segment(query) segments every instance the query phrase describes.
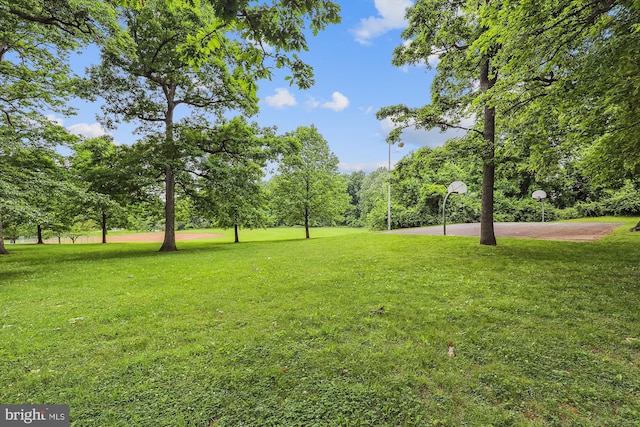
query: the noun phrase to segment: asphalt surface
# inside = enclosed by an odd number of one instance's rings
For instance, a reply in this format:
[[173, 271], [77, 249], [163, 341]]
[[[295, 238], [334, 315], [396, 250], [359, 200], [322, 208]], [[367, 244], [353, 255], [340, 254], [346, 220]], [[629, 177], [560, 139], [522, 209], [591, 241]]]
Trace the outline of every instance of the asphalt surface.
[[[616, 228], [625, 224], [614, 222], [540, 222], [536, 223], [530, 222], [520, 222], [518, 223], [494, 223], [494, 232], [497, 238], [527, 238], [547, 240], [580, 241], [595, 241], [609, 234]], [[451, 224], [446, 226], [446, 235], [451, 236], [480, 236], [480, 223], [470, 223], [468, 224]], [[402, 234], [443, 235], [443, 225], [418, 228], [394, 230], [384, 233]]]

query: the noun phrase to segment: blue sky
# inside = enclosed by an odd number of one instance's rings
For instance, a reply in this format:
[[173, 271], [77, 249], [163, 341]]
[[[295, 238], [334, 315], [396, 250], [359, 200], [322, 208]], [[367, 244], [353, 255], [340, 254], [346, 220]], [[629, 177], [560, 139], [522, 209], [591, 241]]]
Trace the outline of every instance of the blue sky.
[[[338, 0], [341, 7], [342, 24], [331, 26], [316, 36], [308, 39], [309, 51], [300, 54], [302, 59], [314, 67], [316, 85], [307, 90], [299, 90], [284, 80], [286, 73], [276, 74], [271, 81], [259, 82], [260, 113], [250, 119], [264, 126], [276, 126], [281, 134], [301, 126], [314, 125], [328, 142], [330, 148], [340, 159], [340, 171], [347, 173], [358, 170], [369, 172], [388, 164], [388, 146], [385, 139], [391, 127], [390, 122], [377, 120], [374, 113], [383, 106], [401, 104], [418, 107], [430, 102], [430, 86], [434, 71], [424, 66], [396, 67], [391, 64], [393, 49], [403, 43], [400, 34], [405, 27], [404, 10], [412, 4], [412, 0]], [[437, 130], [429, 131], [406, 131], [403, 138], [404, 148], [393, 146], [391, 150], [392, 163], [420, 147], [442, 145], [446, 139], [457, 134], [451, 132], [443, 134]], [[77, 103], [80, 108], [78, 115], [62, 119], [62, 124], [73, 132], [91, 137], [106, 133], [95, 118], [99, 111], [99, 104]], [[118, 143], [132, 144], [141, 136], [130, 133], [134, 126], [124, 124], [110, 133]], [[90, 51], [74, 59], [74, 66], [81, 67], [98, 61], [97, 52]]]

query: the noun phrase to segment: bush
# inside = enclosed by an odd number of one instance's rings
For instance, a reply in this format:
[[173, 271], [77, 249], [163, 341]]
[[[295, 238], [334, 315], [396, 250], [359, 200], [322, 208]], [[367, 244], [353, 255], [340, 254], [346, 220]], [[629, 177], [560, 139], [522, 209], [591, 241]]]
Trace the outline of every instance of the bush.
[[580, 214], [578, 213], [578, 209], [574, 207], [568, 207], [570, 208], [560, 209], [554, 209], [555, 218], [559, 220], [566, 220], [571, 219], [580, 218]]
[[580, 202], [575, 205], [575, 209], [576, 209], [580, 217], [597, 217], [605, 215], [605, 210], [601, 202]]
[[603, 201], [604, 208], [607, 214], [617, 216], [619, 215], [624, 216], [632, 216], [640, 214], [640, 193], [630, 184], [627, 185]]

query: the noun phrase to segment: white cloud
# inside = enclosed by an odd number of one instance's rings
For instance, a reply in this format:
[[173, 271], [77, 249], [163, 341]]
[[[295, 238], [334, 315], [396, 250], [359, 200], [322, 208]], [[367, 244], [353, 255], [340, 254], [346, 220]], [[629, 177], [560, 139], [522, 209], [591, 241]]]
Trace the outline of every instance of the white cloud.
[[64, 120], [61, 118], [54, 116], [56, 115], [50, 114], [45, 116], [47, 117], [46, 118], [53, 123], [54, 123], [60, 126], [63, 126]]
[[87, 138], [94, 138], [106, 135], [108, 134], [106, 130], [98, 123], [79, 123], [68, 126], [65, 125], [63, 118], [57, 117], [52, 114], [46, 116], [48, 120], [60, 126], [64, 126], [70, 133]]
[[332, 93], [332, 100], [321, 104], [322, 108], [330, 109], [334, 111], [338, 112], [343, 110], [349, 106], [349, 99], [338, 91]]
[[94, 123], [90, 124], [86, 123], [79, 123], [67, 127], [67, 129], [70, 133], [88, 138], [94, 138], [106, 135], [107, 133], [102, 127], [99, 123]]
[[368, 173], [372, 172], [382, 167], [386, 168], [388, 166], [388, 162], [386, 161], [382, 161], [364, 162], [354, 162], [350, 163], [344, 162], [340, 162], [338, 165], [339, 170], [344, 173], [348, 173], [352, 172], [361, 171]]
[[[425, 146], [436, 147], [444, 145], [448, 139], [465, 136], [468, 131], [461, 129], [450, 129], [442, 133], [438, 128], [431, 129], [431, 130], [418, 129], [413, 126], [411, 126], [403, 130], [401, 140], [407, 144], [421, 147]], [[397, 126], [388, 118], [381, 121], [381, 129], [385, 136], [386, 135]], [[473, 119], [469, 119], [460, 123], [461, 126], [473, 126]]]
[[377, 18], [372, 16], [361, 20], [357, 28], [351, 31], [355, 37], [356, 41], [362, 44], [367, 45], [371, 44], [372, 39], [392, 30], [406, 27], [405, 10], [413, 5], [413, 0], [374, 0], [375, 6], [379, 15]]
[[277, 108], [283, 108], [287, 106], [294, 106], [298, 104], [293, 94], [290, 93], [288, 89], [284, 88], [276, 88], [275, 90], [276, 94], [274, 95], [265, 97], [265, 100], [268, 105]]

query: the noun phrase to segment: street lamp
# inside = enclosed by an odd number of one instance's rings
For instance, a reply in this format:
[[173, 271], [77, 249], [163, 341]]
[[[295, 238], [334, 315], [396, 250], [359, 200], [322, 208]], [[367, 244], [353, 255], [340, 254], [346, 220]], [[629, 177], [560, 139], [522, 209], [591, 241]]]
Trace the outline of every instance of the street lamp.
[[[388, 231], [392, 230], [391, 229], [391, 146], [391, 142], [387, 145], [389, 146], [388, 151], [388, 169], [389, 173], [388, 184]], [[397, 147], [401, 148], [404, 146], [404, 142], [399, 142]]]

